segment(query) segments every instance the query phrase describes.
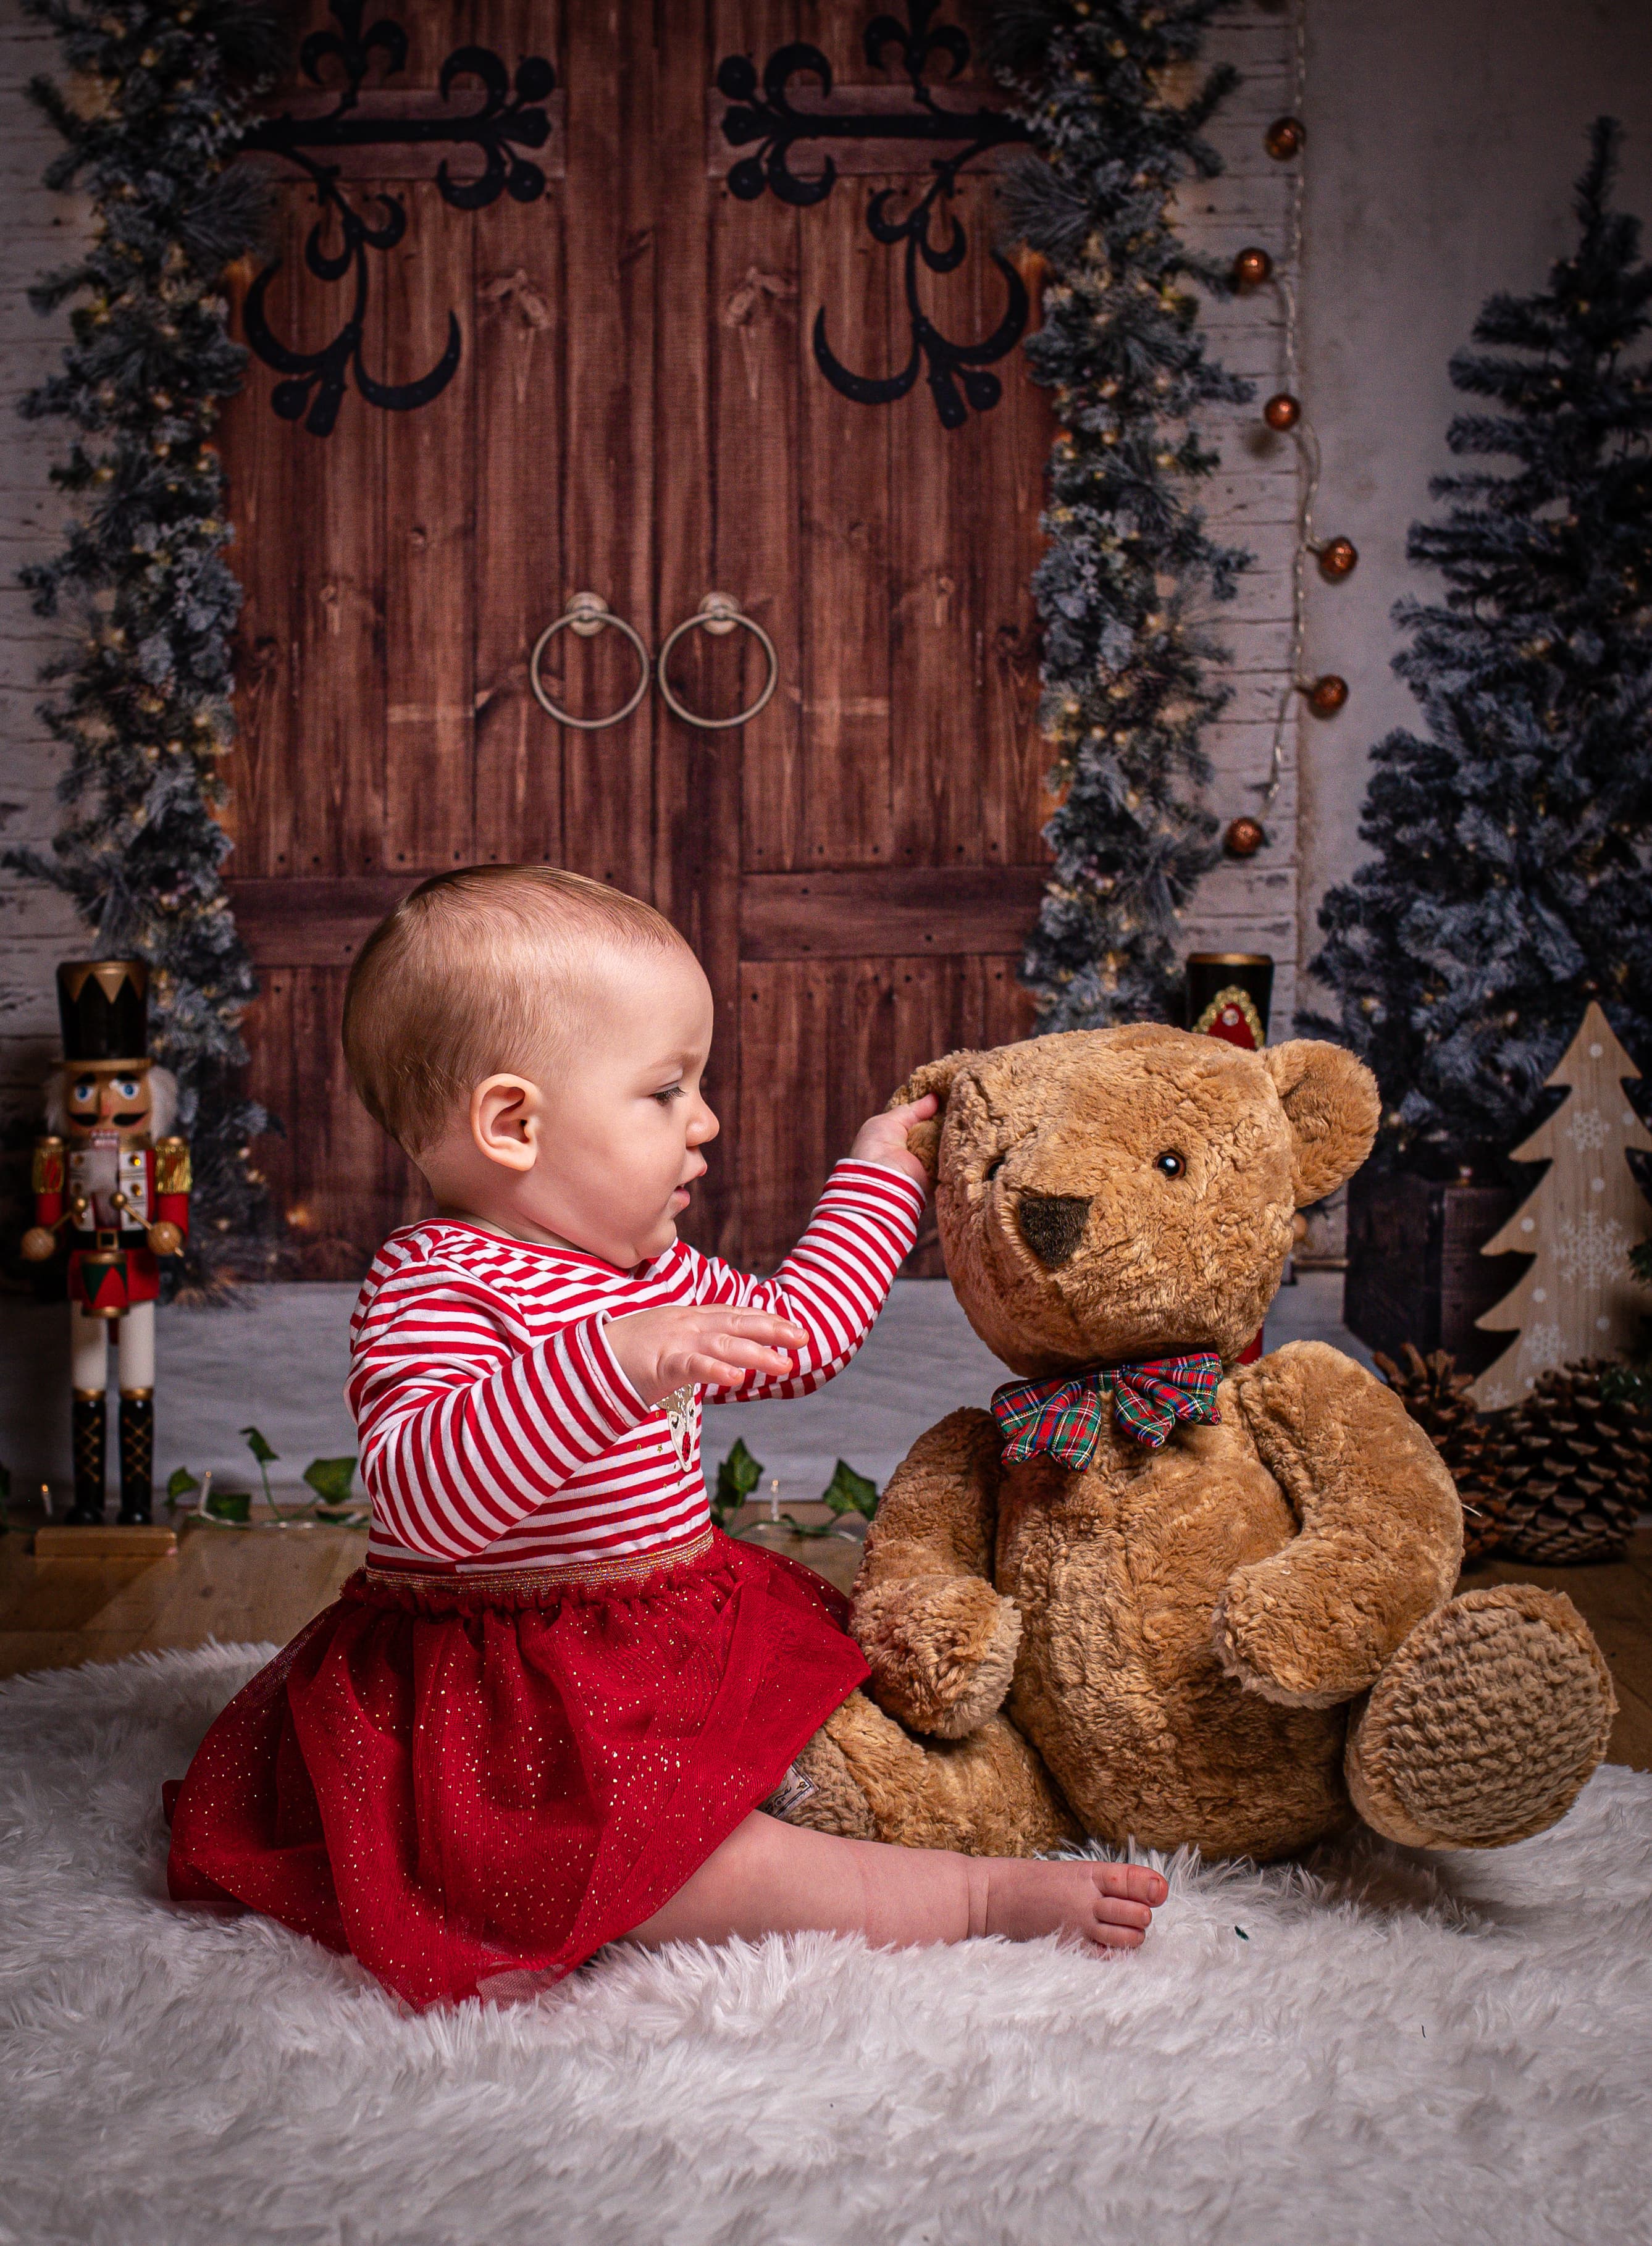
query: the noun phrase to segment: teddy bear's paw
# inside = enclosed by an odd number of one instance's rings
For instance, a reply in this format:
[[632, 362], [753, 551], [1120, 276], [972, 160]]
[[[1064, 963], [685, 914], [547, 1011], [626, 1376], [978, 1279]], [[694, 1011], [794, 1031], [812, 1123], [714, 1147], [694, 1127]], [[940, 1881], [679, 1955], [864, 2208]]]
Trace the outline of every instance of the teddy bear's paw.
[[827, 1725], [816, 1732], [796, 1756], [779, 1788], [761, 1807], [788, 1823], [848, 1838], [876, 1838], [875, 1819], [866, 1793], [831, 1731], [832, 1718]]
[[944, 1739], [962, 1739], [977, 1729], [1000, 1707], [1009, 1690], [1022, 1633], [1019, 1610], [978, 1576], [887, 1581], [858, 1594], [851, 1626], [873, 1671], [869, 1690], [880, 1706], [914, 1731]]
[[1354, 1806], [1370, 1826], [1404, 1845], [1455, 1848], [1497, 1847], [1527, 1837], [1559, 1821], [1602, 1758], [1616, 1705], [1606, 1664], [1582, 1618], [1567, 1597], [1523, 1583], [1470, 1591], [1434, 1611], [1412, 1630], [1381, 1674], [1350, 1730], [1344, 1767]]

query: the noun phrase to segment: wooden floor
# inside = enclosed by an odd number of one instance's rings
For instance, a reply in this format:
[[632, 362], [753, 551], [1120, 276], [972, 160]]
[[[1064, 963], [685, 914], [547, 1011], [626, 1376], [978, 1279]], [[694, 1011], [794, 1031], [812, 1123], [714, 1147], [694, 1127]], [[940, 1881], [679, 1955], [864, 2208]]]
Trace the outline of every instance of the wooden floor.
[[[366, 1538], [359, 1532], [321, 1526], [238, 1529], [187, 1523], [181, 1528], [177, 1555], [155, 1561], [35, 1559], [26, 1529], [0, 1536], [0, 1677], [207, 1642], [286, 1642], [326, 1603], [363, 1557]], [[1610, 1760], [1652, 1770], [1652, 1530], [1642, 1530], [1623, 1562], [1601, 1567], [1542, 1570], [1493, 1560], [1465, 1577], [1463, 1587], [1524, 1580], [1566, 1592], [1584, 1613], [1612, 1670], [1620, 1706], [1608, 1754]], [[812, 1565], [846, 1590], [852, 1582], [860, 1548], [843, 1536], [799, 1537], [769, 1524], [753, 1506], [740, 1517], [765, 1544]], [[825, 1521], [824, 1508], [798, 1507], [798, 1516]]]

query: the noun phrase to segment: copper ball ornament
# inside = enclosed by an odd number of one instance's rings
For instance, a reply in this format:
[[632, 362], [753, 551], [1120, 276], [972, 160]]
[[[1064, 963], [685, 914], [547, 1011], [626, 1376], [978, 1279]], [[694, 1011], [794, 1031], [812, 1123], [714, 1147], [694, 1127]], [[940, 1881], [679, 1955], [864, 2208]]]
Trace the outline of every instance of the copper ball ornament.
[[1267, 153], [1276, 160], [1288, 160], [1300, 153], [1305, 142], [1305, 128], [1302, 119], [1288, 115], [1277, 119], [1268, 127], [1264, 136], [1264, 145]]
[[1263, 409], [1263, 418], [1268, 425], [1275, 432], [1285, 432], [1293, 430], [1301, 420], [1302, 408], [1300, 401], [1288, 392], [1281, 391], [1268, 398]]
[[1348, 701], [1349, 691], [1347, 681], [1336, 674], [1326, 674], [1313, 682], [1306, 692], [1310, 710], [1322, 718], [1339, 712]]
[[1247, 859], [1256, 854], [1267, 841], [1266, 831], [1258, 821], [1247, 816], [1241, 816], [1230, 822], [1224, 834], [1224, 849], [1228, 856], [1238, 859]]
[[1337, 582], [1347, 577], [1356, 566], [1359, 557], [1357, 550], [1349, 539], [1339, 536], [1329, 541], [1318, 549], [1318, 564], [1322, 575], [1329, 582]]
[[1269, 281], [1274, 270], [1273, 259], [1265, 248], [1254, 245], [1244, 248], [1235, 255], [1231, 270], [1234, 284], [1240, 286], [1257, 286]]

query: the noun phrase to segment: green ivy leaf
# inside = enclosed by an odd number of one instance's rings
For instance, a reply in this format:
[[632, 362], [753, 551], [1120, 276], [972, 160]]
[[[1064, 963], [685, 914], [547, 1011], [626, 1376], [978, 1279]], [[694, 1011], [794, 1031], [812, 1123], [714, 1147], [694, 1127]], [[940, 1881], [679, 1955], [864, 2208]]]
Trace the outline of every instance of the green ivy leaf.
[[173, 1472], [166, 1486], [166, 1494], [168, 1505], [175, 1508], [180, 1501], [196, 1493], [201, 1486], [199, 1480], [192, 1474], [187, 1467], [180, 1467]]
[[238, 1523], [249, 1523], [252, 1501], [251, 1492], [213, 1489], [207, 1495], [205, 1506], [206, 1512], [218, 1520]]
[[831, 1480], [822, 1494], [822, 1501], [837, 1515], [853, 1510], [869, 1521], [875, 1514], [879, 1496], [877, 1486], [874, 1481], [853, 1470], [843, 1459], [838, 1458]]
[[276, 1460], [279, 1455], [270, 1446], [262, 1432], [255, 1426], [248, 1426], [239, 1430], [255, 1460], [262, 1466]]
[[[302, 1479], [323, 1501], [336, 1508], [345, 1506], [350, 1498], [357, 1461], [355, 1456], [313, 1460], [303, 1471]], [[317, 1518], [330, 1517], [320, 1513], [318, 1508]]]
[[711, 1510], [716, 1525], [724, 1527], [758, 1486], [764, 1471], [762, 1464], [751, 1455], [742, 1438], [738, 1438], [732, 1448], [719, 1467]]

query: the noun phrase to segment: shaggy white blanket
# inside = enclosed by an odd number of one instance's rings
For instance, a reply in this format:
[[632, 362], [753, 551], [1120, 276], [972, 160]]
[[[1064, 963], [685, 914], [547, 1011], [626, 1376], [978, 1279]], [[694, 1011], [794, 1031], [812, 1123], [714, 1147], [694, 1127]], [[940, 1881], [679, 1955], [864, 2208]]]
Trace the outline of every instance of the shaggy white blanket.
[[812, 2246], [1076, 2241], [1085, 2246], [1421, 2246], [1421, 2243], [1623, 2246], [1652, 2235], [1652, 1776], [1603, 1769], [1560, 1829], [1501, 1855], [1427, 1860], [1378, 1847], [1350, 1850], [1314, 1875], [1170, 1866], [1173, 1893], [1140, 1955], [1102, 1964], [1046, 1943], [888, 1954], [822, 1936], [651, 1956], [620, 1949], [527, 2005], [407, 2017], [360, 1970], [262, 1921], [177, 1910], [165, 1900], [160, 1783], [181, 1772], [211, 1716], [269, 1650], [239, 1646], [37, 1676], [0, 1686], [0, 1821], [6, 1864], [0, 1924], [0, 2238], [39, 2246]]

